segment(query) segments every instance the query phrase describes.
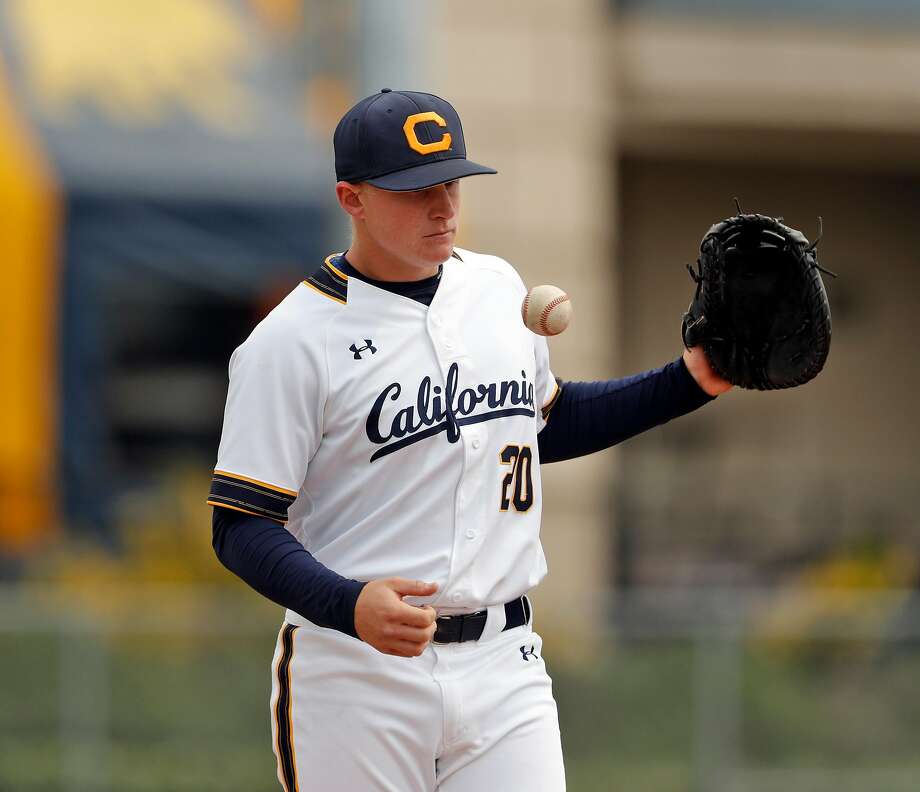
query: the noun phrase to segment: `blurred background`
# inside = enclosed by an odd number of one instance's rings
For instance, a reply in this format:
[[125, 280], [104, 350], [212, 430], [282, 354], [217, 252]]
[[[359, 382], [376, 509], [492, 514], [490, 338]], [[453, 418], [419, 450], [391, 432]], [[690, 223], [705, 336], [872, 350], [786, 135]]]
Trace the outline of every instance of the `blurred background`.
[[553, 282], [570, 291], [576, 312], [572, 328], [551, 343], [554, 373], [565, 379], [607, 379], [662, 365], [680, 355], [679, 324], [693, 288], [685, 270], [710, 223], [732, 214], [735, 195], [747, 210], [780, 216], [813, 238], [822, 215], [821, 264], [841, 274], [827, 283], [835, 330], [828, 367], [808, 386], [780, 393], [730, 392], [698, 412], [593, 457], [545, 468], [544, 538], [551, 573], [534, 598], [559, 705], [570, 790], [887, 790], [920, 790], [920, 522], [912, 499], [920, 485], [920, 423], [910, 411], [920, 378], [910, 322], [920, 310], [920, 3], [915, 0], [620, 0], [514, 1], [378, 0], [1, 0], [0, 5], [0, 355], [0, 790], [277, 790], [269, 733], [270, 660], [282, 613], [220, 568], [210, 548], [210, 509], [204, 504], [219, 437], [230, 353], [279, 299], [349, 239], [333, 193], [331, 129], [352, 102], [383, 87], [431, 91], [452, 100], [462, 116], [471, 157], [497, 167], [500, 176], [465, 180], [461, 246], [503, 255], [530, 284]]

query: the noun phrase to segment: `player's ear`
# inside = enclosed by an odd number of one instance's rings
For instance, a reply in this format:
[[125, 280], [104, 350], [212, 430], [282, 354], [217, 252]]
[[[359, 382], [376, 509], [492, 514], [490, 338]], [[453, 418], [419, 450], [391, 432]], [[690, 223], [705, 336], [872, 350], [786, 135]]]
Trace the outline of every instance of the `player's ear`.
[[359, 219], [363, 219], [364, 213], [364, 205], [362, 200], [360, 183], [355, 184], [343, 181], [339, 181], [336, 185], [336, 195], [339, 203], [343, 210], [354, 218]]

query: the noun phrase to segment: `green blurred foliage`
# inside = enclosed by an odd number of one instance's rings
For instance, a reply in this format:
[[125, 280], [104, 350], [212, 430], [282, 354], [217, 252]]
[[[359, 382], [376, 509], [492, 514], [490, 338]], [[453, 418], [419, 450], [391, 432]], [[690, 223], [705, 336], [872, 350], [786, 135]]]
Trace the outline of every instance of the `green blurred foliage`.
[[[110, 717], [103, 736], [111, 743], [84, 788], [125, 792], [164, 790], [268, 791], [277, 789], [269, 726], [270, 659], [276, 633], [274, 619], [265, 619], [262, 626], [241, 634], [182, 636], [138, 634], [111, 639], [93, 637], [106, 652], [109, 680], [105, 695]], [[905, 654], [882, 666], [841, 659], [832, 673], [805, 668], [784, 657], [769, 657], [749, 644], [741, 653], [742, 697], [741, 761], [753, 768], [846, 768], [854, 771], [876, 767], [920, 768], [920, 716], [913, 705], [920, 654]], [[693, 688], [694, 648], [688, 642], [662, 641], [626, 644], [610, 642], [589, 673], [552, 663], [552, 645], [545, 647], [558, 703], [570, 789], [579, 792], [625, 789], [683, 792], [695, 789]], [[60, 693], [58, 653], [68, 651], [67, 641], [46, 634], [0, 638], [0, 701], [16, 703], [0, 710], [0, 788], [26, 791], [59, 789], [69, 752], [80, 745], [64, 745], [57, 718]]]

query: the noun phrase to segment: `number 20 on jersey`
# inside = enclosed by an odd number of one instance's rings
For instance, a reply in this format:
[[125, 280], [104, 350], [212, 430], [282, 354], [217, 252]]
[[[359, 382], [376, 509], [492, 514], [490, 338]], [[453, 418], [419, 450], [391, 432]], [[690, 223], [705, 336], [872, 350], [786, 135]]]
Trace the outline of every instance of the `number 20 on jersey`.
[[500, 506], [500, 511], [508, 511], [510, 507], [519, 512], [526, 512], [533, 505], [534, 497], [532, 481], [532, 452], [529, 446], [508, 444], [502, 450], [499, 457], [501, 465], [510, 468], [502, 480]]

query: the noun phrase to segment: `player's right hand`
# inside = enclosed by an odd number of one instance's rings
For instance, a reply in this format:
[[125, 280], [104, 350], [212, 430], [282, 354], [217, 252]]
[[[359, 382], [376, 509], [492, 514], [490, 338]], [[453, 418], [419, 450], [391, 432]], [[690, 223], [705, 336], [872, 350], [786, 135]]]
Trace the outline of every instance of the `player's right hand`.
[[363, 587], [355, 606], [355, 628], [359, 638], [383, 653], [404, 657], [420, 656], [430, 642], [436, 630], [436, 611], [430, 606], [416, 606], [405, 603], [402, 598], [406, 596], [424, 597], [433, 595], [439, 587], [434, 583], [393, 577], [369, 582]]

